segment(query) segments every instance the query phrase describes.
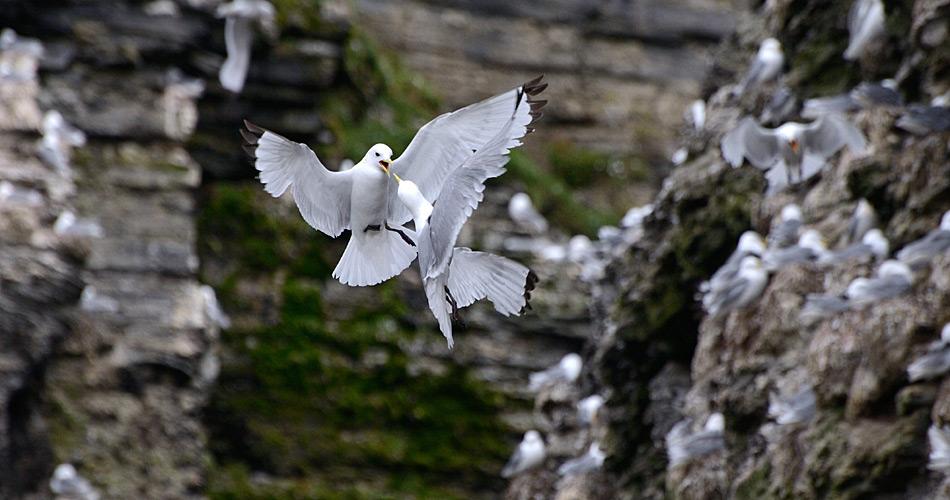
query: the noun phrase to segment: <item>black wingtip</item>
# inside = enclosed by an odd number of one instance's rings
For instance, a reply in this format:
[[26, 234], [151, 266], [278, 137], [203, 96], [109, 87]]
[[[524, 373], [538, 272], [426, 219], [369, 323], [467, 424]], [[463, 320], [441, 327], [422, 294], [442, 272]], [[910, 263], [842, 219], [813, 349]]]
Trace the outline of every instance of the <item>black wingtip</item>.
[[[542, 82], [544, 75], [542, 74], [536, 78], [523, 84], [520, 90], [527, 97], [526, 101], [529, 105], [532, 119], [526, 128], [526, 134], [534, 131], [534, 127], [529, 126], [538, 120], [543, 114], [540, 110], [547, 104], [548, 100], [536, 99], [531, 98], [540, 94], [548, 87], [548, 83]], [[522, 97], [519, 92], [519, 102]]]
[[526, 277], [524, 292], [525, 304], [519, 312], [519, 314], [523, 314], [527, 311], [532, 309], [531, 304], [530, 306], [531, 293], [535, 288], [540, 279], [535, 272], [529, 269], [529, 272]]
[[247, 120], [243, 120], [244, 127], [238, 130], [243, 139], [242, 148], [250, 157], [252, 159], [256, 159], [256, 151], [259, 140], [265, 131], [266, 130], [252, 123]]

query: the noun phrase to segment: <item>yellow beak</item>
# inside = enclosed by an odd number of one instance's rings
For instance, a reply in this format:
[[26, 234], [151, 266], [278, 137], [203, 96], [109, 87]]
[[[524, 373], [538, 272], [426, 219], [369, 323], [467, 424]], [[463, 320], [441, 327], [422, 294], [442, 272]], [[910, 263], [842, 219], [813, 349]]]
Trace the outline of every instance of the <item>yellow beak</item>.
[[401, 183], [402, 181], [402, 180], [397, 174], [393, 173], [392, 174], [395, 178], [397, 181], [397, 183]]

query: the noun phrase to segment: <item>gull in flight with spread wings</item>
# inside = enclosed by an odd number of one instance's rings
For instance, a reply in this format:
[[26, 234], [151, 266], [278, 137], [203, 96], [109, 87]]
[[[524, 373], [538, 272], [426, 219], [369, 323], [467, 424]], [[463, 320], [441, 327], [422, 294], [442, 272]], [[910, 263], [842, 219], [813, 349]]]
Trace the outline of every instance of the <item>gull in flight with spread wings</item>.
[[396, 182], [389, 182], [389, 172], [414, 183], [424, 199], [435, 201], [448, 177], [507, 127], [509, 135], [504, 143], [509, 149], [518, 145], [545, 103], [532, 98], [548, 87], [539, 77], [512, 90], [435, 118], [421, 128], [399, 158], [393, 160], [391, 147], [377, 143], [349, 171], [329, 171], [310, 148], [248, 122], [242, 130], [248, 153], [255, 157], [255, 166], [266, 191], [276, 198], [290, 190], [302, 216], [312, 227], [332, 237], [339, 236], [346, 228], [351, 230], [350, 240], [332, 275], [341, 282], [353, 286], [365, 286], [378, 284], [398, 274], [408, 267], [417, 254], [413, 243], [402, 226], [413, 218], [411, 212], [398, 201]]
[[459, 309], [485, 298], [492, 302], [497, 312], [505, 316], [518, 315], [528, 307], [528, 300], [538, 278], [527, 267], [504, 257], [455, 246], [459, 233], [467, 220], [482, 200], [486, 180], [504, 174], [510, 148], [519, 145], [523, 131], [511, 132], [515, 123], [513, 118], [491, 141], [471, 156], [447, 177], [433, 204], [429, 202], [416, 183], [393, 173], [398, 184], [397, 197], [412, 212], [420, 273], [430, 309], [437, 320], [450, 349], [454, 344], [451, 320]]

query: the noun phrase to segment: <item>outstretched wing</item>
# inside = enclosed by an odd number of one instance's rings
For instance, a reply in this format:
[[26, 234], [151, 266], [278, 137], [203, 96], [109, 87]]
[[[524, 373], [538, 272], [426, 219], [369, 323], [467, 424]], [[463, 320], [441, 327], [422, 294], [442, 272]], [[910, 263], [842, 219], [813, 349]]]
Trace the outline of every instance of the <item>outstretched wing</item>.
[[304, 144], [294, 142], [245, 120], [241, 133], [246, 142], [245, 149], [255, 160], [255, 167], [260, 173], [259, 177], [266, 191], [274, 197], [279, 197], [289, 188], [303, 218], [314, 228], [334, 238], [349, 227], [352, 184], [352, 171], [336, 172], [327, 170], [311, 149]]
[[778, 142], [773, 132], [758, 125], [754, 119], [746, 116], [737, 127], [723, 137], [721, 147], [723, 156], [734, 168], [741, 165], [744, 157], [748, 159], [756, 168], [765, 169], [772, 167], [779, 158]]
[[866, 140], [860, 130], [840, 115], [829, 114], [822, 116], [807, 127], [803, 133], [803, 145], [807, 152], [819, 155], [826, 159], [834, 154], [846, 145], [853, 153], [862, 153], [866, 147]]
[[[530, 126], [535, 119], [541, 116], [541, 109], [547, 101], [531, 99], [548, 87], [539, 77], [517, 88], [452, 112], [441, 115], [425, 125], [420, 129], [402, 155], [393, 162], [390, 170], [402, 178], [415, 182], [426, 199], [435, 202], [446, 178], [468, 158], [496, 136], [499, 130], [510, 123], [507, 147], [511, 149], [520, 145], [520, 139], [532, 130]], [[391, 183], [390, 198], [390, 222], [400, 226], [412, 218], [407, 208], [396, 201], [395, 184]]]
[[492, 302], [496, 311], [505, 316], [517, 315], [529, 307], [530, 293], [537, 282], [537, 276], [527, 267], [510, 259], [500, 256], [459, 247], [454, 249], [454, 254], [451, 263], [447, 286], [458, 308], [464, 308], [478, 300], [486, 298]]
[[517, 125], [512, 117], [506, 124], [502, 123], [495, 136], [448, 175], [442, 187], [430, 199], [438, 199], [434, 206], [429, 222], [419, 239], [419, 251], [420, 267], [424, 278], [433, 277], [444, 273], [451, 259], [454, 246], [461, 229], [483, 198], [484, 184], [488, 179], [502, 175], [505, 171], [511, 140], [511, 129]]

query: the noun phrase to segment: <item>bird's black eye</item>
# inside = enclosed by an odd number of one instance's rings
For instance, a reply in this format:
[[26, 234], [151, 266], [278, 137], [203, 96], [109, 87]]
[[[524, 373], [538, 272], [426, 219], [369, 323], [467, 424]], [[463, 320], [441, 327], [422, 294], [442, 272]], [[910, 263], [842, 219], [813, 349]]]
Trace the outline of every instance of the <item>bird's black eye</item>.
[[378, 157], [381, 155], [377, 152], [375, 152], [375, 156]]

